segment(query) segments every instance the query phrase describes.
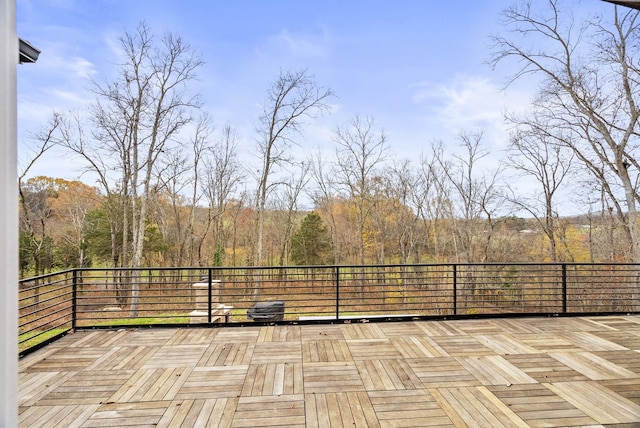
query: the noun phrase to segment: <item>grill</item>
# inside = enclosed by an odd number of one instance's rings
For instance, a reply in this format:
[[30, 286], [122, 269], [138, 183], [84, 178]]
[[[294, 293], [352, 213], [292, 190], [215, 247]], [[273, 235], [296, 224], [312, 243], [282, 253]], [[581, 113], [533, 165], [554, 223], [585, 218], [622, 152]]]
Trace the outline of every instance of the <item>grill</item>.
[[267, 302], [259, 302], [247, 310], [247, 318], [257, 322], [276, 322], [284, 320], [285, 305], [284, 301], [269, 301]]

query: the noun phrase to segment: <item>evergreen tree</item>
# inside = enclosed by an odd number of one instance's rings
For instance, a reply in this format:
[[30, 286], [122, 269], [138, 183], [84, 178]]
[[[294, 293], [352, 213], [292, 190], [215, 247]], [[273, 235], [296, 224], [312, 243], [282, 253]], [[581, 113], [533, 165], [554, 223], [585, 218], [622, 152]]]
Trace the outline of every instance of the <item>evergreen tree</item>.
[[317, 213], [312, 212], [303, 219], [299, 228], [292, 237], [291, 242], [291, 257], [293, 262], [297, 265], [322, 265], [332, 263], [330, 238], [328, 231], [321, 218]]

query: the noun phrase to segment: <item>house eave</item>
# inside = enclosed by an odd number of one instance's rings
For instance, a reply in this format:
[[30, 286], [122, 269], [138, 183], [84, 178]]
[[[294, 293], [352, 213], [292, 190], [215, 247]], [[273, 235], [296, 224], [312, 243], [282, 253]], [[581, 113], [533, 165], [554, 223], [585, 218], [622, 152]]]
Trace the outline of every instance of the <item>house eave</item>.
[[36, 48], [28, 42], [22, 39], [19, 39], [19, 63], [35, 63], [37, 60], [41, 51]]
[[640, 10], [640, 0], [603, 0], [610, 3], [635, 9]]

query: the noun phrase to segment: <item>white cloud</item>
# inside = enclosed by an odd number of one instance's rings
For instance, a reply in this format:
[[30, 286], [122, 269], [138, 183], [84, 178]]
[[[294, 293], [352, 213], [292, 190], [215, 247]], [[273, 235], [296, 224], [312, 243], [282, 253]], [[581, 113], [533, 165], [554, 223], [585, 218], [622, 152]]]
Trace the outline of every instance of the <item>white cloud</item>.
[[85, 106], [91, 102], [91, 99], [76, 91], [71, 91], [54, 88], [50, 88], [47, 92], [54, 98], [57, 100], [56, 106], [63, 105], [68, 107], [66, 108], [77, 108]]
[[285, 56], [302, 59], [325, 59], [329, 56], [330, 50], [330, 42], [328, 33], [322, 29], [314, 33], [296, 33], [286, 29], [281, 29], [278, 33], [268, 38], [267, 42], [258, 48], [258, 54], [263, 57], [272, 55], [279, 59]]
[[105, 31], [105, 34], [103, 40], [106, 49], [106, 53], [110, 56], [115, 57], [119, 57], [123, 55], [122, 45], [119, 38], [123, 36], [122, 32], [115, 29], [109, 29]]
[[85, 79], [96, 74], [97, 72], [93, 63], [84, 57], [70, 55], [67, 53], [54, 49], [45, 51], [47, 53], [41, 57], [42, 61], [38, 63], [39, 67], [52, 74], [64, 76], [68, 79], [76, 80], [79, 79]]
[[477, 129], [481, 128], [485, 130], [487, 136], [495, 140], [506, 140], [507, 126], [504, 121], [504, 113], [509, 112], [518, 112], [527, 108], [532, 94], [525, 88], [511, 88], [505, 91], [487, 78], [475, 76], [462, 76], [458, 75], [449, 82], [436, 84], [427, 82], [414, 85], [415, 90], [413, 101], [417, 104], [424, 106], [425, 112], [424, 119], [432, 128], [439, 129], [444, 133], [456, 134], [463, 130]]
[[26, 125], [30, 127], [46, 123], [46, 120], [51, 116], [52, 109], [49, 105], [41, 102], [41, 100], [26, 100], [20, 99], [18, 105], [18, 113], [20, 120], [20, 125]]

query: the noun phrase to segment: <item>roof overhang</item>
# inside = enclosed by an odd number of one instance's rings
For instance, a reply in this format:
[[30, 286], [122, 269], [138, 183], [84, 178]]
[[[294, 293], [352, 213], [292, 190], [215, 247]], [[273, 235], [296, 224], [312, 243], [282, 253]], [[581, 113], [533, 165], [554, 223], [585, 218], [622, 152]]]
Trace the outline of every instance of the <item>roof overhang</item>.
[[604, 0], [604, 1], [618, 5], [625, 6], [631, 8], [640, 10], [640, 0]]
[[19, 63], [35, 63], [37, 60], [41, 51], [36, 48], [28, 42], [19, 38]]

